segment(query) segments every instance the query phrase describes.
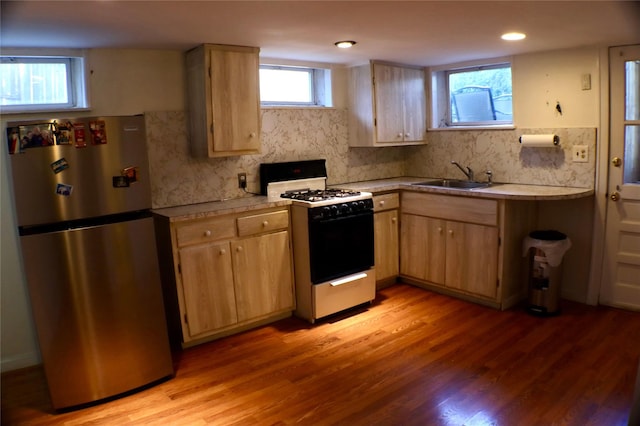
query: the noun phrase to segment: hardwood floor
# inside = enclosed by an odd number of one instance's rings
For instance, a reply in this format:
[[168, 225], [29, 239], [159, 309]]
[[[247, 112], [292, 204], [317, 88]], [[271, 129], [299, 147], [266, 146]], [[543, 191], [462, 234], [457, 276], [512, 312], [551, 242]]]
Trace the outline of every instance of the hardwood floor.
[[52, 413], [41, 368], [31, 368], [2, 375], [2, 425], [120, 425], [141, 424], [174, 425], [291, 425], [627, 425], [640, 351], [640, 314], [604, 307], [594, 307], [563, 301], [561, 315], [549, 318], [534, 317], [519, 309], [502, 312], [401, 284], [382, 290], [374, 304], [353, 315], [335, 316], [314, 326], [293, 317], [258, 329], [183, 351], [175, 358], [176, 378], [131, 395], [92, 407], [60, 414]]

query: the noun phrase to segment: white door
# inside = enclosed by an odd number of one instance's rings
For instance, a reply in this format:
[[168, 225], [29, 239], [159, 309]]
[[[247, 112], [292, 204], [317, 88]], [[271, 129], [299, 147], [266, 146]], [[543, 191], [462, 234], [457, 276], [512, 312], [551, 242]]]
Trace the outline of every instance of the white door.
[[611, 86], [610, 107], [610, 151], [606, 235], [606, 247], [600, 298], [600, 303], [640, 311], [640, 45], [615, 48], [610, 48], [610, 82]]

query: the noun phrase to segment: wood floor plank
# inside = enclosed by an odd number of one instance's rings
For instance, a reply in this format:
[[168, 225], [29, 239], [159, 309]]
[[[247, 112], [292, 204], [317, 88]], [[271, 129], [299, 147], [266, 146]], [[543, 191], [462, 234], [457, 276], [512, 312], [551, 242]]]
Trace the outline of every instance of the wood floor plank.
[[503, 312], [398, 283], [379, 292], [375, 303], [311, 324], [294, 317], [174, 354], [175, 378], [119, 399], [78, 410], [57, 414], [52, 411], [42, 368], [36, 367], [2, 374], [2, 425], [352, 425], [625, 425], [629, 415], [640, 350], [640, 313], [563, 301], [561, 315], [549, 318], [535, 317], [518, 308]]

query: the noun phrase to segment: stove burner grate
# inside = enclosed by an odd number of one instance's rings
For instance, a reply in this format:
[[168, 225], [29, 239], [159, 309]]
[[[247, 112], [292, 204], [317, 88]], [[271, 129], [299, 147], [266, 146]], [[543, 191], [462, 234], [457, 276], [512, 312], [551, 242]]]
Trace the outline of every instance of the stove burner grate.
[[336, 198], [342, 198], [356, 196], [360, 195], [361, 192], [342, 189], [334, 189], [314, 190], [308, 189], [300, 189], [287, 191], [281, 195], [282, 198], [286, 198], [311, 202], [318, 201], [328, 200]]

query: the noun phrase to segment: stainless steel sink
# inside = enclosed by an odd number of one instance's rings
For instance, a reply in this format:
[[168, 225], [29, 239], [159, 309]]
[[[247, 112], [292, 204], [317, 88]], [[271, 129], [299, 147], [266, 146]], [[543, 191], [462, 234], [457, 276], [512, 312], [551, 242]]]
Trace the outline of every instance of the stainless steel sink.
[[420, 186], [439, 187], [447, 188], [464, 189], [469, 189], [486, 188], [490, 186], [490, 184], [486, 182], [476, 182], [463, 180], [449, 179], [439, 179], [437, 180], [432, 180], [423, 182], [413, 183], [412, 185]]

